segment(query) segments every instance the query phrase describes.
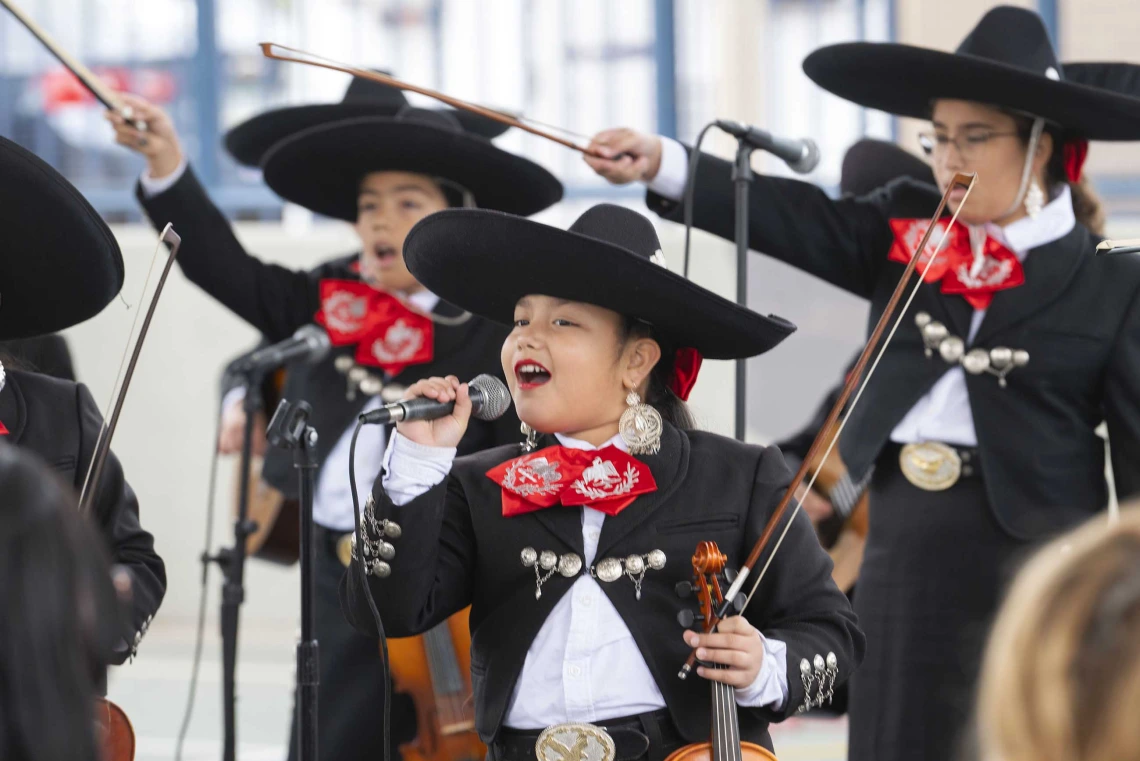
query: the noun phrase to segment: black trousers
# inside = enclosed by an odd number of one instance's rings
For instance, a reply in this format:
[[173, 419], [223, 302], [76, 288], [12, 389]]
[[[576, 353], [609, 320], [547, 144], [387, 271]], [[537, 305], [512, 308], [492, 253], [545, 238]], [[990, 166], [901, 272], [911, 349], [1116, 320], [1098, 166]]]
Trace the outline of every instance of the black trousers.
[[[315, 581], [315, 632], [319, 647], [320, 683], [318, 691], [318, 749], [320, 761], [383, 761], [383, 739], [382, 716], [384, 695], [383, 674], [377, 638], [356, 632], [345, 620], [339, 607], [338, 586], [345, 569], [336, 555], [336, 541], [342, 534], [317, 527], [314, 536], [316, 546]], [[416, 722], [413, 702], [407, 695], [393, 693], [391, 720], [391, 760], [400, 759], [396, 747], [415, 738]], [[289, 744], [289, 761], [298, 761], [296, 701], [295, 697]]]
[[1009, 581], [1035, 546], [1005, 534], [994, 518], [981, 476], [965, 477], [943, 492], [924, 491], [910, 484], [899, 471], [897, 446], [889, 446], [879, 459], [871, 487], [869, 532], [854, 605], [868, 642], [865, 659], [850, 681], [849, 726], [849, 761], [953, 761], [963, 758], [971, 737], [970, 722], [980, 661], [988, 631]]

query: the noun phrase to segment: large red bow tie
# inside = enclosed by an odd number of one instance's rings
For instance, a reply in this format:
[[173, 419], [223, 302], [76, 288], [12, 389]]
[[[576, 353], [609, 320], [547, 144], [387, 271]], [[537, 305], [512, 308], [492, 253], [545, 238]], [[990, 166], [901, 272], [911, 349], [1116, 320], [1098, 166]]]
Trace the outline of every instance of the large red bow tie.
[[[961, 295], [976, 309], [987, 309], [995, 292], [1021, 285], [1025, 282], [1022, 264], [1014, 253], [991, 237], [987, 237], [982, 251], [981, 264], [977, 265], [970, 243], [969, 231], [962, 225], [956, 222], [949, 230], [946, 243], [934, 264], [926, 273], [925, 282], [932, 283], [941, 280], [943, 293]], [[929, 225], [929, 220], [917, 219], [891, 219], [890, 223], [895, 239], [888, 259], [905, 264], [909, 262]], [[922, 272], [933, 255], [946, 229], [947, 220], [939, 220], [917, 265], [918, 272]]]
[[320, 282], [321, 307], [314, 320], [325, 327], [334, 346], [358, 344], [355, 358], [358, 363], [380, 367], [391, 375], [396, 375], [408, 366], [430, 362], [433, 358], [434, 325], [430, 318], [412, 310], [391, 294], [377, 290], [360, 281], [327, 279]]
[[611, 445], [598, 450], [586, 450], [557, 446], [548, 447], [502, 463], [485, 474], [502, 487], [502, 511], [504, 518], [536, 511], [558, 504], [566, 506], [586, 505], [612, 516], [617, 515], [640, 495], [655, 491], [657, 486], [650, 470], [644, 463]]
[[3, 423], [4, 422], [0, 421], [0, 435], [5, 435], [9, 434], [9, 431]]

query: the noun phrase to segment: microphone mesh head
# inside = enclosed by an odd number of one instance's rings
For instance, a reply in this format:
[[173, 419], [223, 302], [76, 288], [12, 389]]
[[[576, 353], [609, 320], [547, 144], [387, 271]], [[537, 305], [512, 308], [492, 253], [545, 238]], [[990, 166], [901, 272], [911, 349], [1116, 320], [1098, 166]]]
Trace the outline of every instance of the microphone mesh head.
[[503, 415], [510, 405], [510, 397], [508, 388], [503, 381], [496, 377], [486, 374], [480, 374], [469, 382], [469, 388], [480, 393], [482, 402], [474, 404], [473, 414], [478, 419], [486, 421], [496, 420]]
[[294, 338], [304, 341], [312, 353], [308, 358], [308, 362], [316, 362], [323, 358], [329, 350], [331, 345], [327, 332], [322, 328], [313, 324], [308, 324], [298, 329], [294, 334]]
[[805, 149], [803, 155], [797, 161], [789, 163], [790, 168], [794, 171], [801, 174], [807, 174], [814, 170], [818, 164], [820, 159], [820, 152], [818, 146], [815, 141], [809, 138], [805, 138], [802, 140]]

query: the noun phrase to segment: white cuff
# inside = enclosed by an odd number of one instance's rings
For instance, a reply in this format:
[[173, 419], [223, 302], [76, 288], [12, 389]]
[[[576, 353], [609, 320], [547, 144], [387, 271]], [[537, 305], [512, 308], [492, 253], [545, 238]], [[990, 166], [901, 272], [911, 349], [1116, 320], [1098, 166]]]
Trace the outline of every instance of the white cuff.
[[658, 173], [647, 185], [648, 189], [665, 198], [675, 201], [682, 201], [688, 176], [689, 155], [682, 144], [670, 138], [661, 137], [662, 145], [662, 153], [661, 162]]
[[247, 390], [245, 386], [240, 385], [232, 388], [223, 396], [221, 407], [224, 413], [234, 406], [243, 403]]
[[394, 504], [398, 506], [406, 504], [443, 481], [448, 475], [457, 452], [456, 448], [428, 446], [415, 443], [394, 430], [383, 458], [383, 474], [382, 486]]
[[149, 174], [149, 170], [145, 169], [140, 176], [139, 181], [145, 198], [151, 198], [164, 192], [178, 182], [184, 174], [188, 166], [187, 160], [184, 156], [175, 170], [170, 174], [160, 178], [154, 178]]
[[788, 697], [787, 670], [787, 645], [783, 641], [761, 636], [764, 648], [764, 658], [760, 671], [751, 685], [735, 690], [736, 701], [738, 705], [748, 707], [761, 707], [768, 706], [777, 711], [781, 710]]

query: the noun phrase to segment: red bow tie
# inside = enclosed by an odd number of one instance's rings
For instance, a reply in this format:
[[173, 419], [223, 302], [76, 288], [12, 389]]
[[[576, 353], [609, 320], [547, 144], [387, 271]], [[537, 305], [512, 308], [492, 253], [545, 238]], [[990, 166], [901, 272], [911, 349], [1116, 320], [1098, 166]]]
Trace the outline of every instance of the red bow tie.
[[358, 344], [355, 358], [358, 363], [380, 367], [391, 375], [396, 375], [408, 366], [430, 362], [433, 358], [434, 325], [430, 318], [412, 310], [391, 294], [377, 290], [360, 281], [327, 279], [320, 282], [321, 307], [314, 319], [319, 324], [325, 327], [334, 346]]
[[599, 450], [586, 450], [552, 446], [502, 463], [485, 474], [502, 487], [502, 513], [505, 518], [536, 511], [558, 504], [566, 506], [586, 505], [612, 516], [617, 515], [640, 495], [655, 491], [657, 486], [650, 470], [644, 463], [610, 445]]
[[3, 423], [4, 422], [0, 421], [0, 435], [8, 435], [9, 431]]
[[[932, 283], [941, 280], [943, 293], [961, 295], [976, 309], [987, 309], [996, 291], [1021, 286], [1025, 281], [1022, 264], [1014, 253], [991, 237], [987, 237], [982, 253], [981, 267], [974, 273], [975, 259], [970, 244], [969, 233], [963, 225], [956, 223], [949, 231], [946, 243], [934, 264], [926, 273], [925, 282]], [[890, 260], [905, 264], [909, 262], [929, 225], [929, 219], [891, 219], [890, 224], [896, 240], [889, 253]], [[946, 228], [947, 220], [939, 220], [917, 265], [920, 274], [936, 249]]]

